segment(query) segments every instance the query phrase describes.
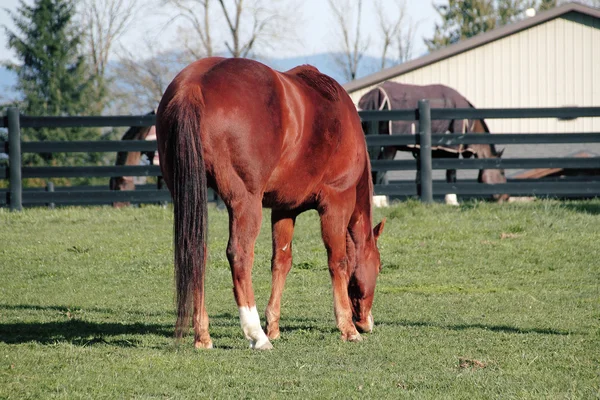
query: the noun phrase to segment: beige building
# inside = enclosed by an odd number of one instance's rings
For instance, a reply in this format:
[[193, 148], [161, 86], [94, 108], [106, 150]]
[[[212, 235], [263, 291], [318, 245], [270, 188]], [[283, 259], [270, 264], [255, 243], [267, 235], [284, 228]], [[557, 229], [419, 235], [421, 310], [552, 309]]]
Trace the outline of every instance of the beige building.
[[[600, 10], [574, 3], [570, 3], [510, 25], [474, 37], [425, 56], [343, 85], [356, 103], [364, 94], [385, 80], [421, 85], [440, 83], [456, 89], [478, 108], [511, 108], [585, 106], [600, 106]], [[521, 133], [600, 132], [600, 118], [581, 118], [573, 121], [560, 121], [555, 119], [501, 120], [486, 120], [493, 133]]]
[[[476, 108], [526, 108], [576, 106], [585, 107], [591, 106], [600, 107], [600, 10], [575, 3], [569, 3], [518, 22], [463, 41], [414, 60], [348, 83], [343, 86], [357, 104], [360, 97], [380, 83], [387, 80], [416, 85], [443, 84], [454, 88], [468, 99]], [[492, 133], [551, 133], [600, 132], [600, 117], [566, 121], [555, 119], [485, 119]], [[600, 144], [582, 144], [499, 146], [505, 149], [505, 158], [550, 157], [576, 156], [582, 154], [600, 157]], [[396, 171], [390, 173], [390, 179], [414, 179], [411, 173]], [[458, 171], [458, 180], [476, 178], [476, 171]], [[508, 170], [507, 177], [522, 177], [526, 170]], [[434, 171], [434, 179], [444, 179], [444, 171]], [[396, 159], [411, 159], [410, 154], [398, 153]]]

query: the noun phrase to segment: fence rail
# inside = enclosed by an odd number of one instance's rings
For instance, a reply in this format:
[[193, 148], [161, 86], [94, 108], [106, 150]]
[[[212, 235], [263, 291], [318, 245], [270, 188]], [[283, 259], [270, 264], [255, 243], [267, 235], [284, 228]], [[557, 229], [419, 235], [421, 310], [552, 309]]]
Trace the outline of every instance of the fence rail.
[[[580, 107], [513, 109], [430, 109], [428, 101], [421, 101], [416, 110], [360, 111], [361, 118], [373, 128], [381, 120], [414, 120], [419, 122], [419, 132], [414, 135], [366, 135], [366, 141], [368, 148], [385, 146], [420, 145], [418, 161], [402, 160], [372, 160], [372, 171], [383, 172], [397, 170], [420, 170], [420, 182], [408, 181], [375, 186], [375, 193], [382, 195], [419, 196], [425, 202], [431, 202], [435, 196], [451, 193], [476, 196], [498, 194], [550, 196], [600, 196], [600, 178], [559, 181], [509, 180], [506, 184], [490, 185], [474, 182], [446, 183], [432, 180], [432, 169], [499, 169], [557, 168], [600, 169], [600, 158], [530, 158], [500, 159], [431, 159], [431, 146], [469, 144], [539, 144], [600, 143], [600, 133], [540, 134], [485, 134], [443, 135], [431, 133], [431, 121], [439, 119], [528, 118], [552, 118], [571, 119], [583, 117], [600, 117], [600, 107]], [[67, 167], [22, 167], [22, 153], [90, 152], [151, 151], [156, 149], [156, 141], [133, 141], [21, 142], [21, 128], [38, 128], [148, 126], [155, 125], [155, 115], [126, 116], [36, 117], [21, 115], [16, 108], [11, 108], [0, 121], [0, 128], [8, 128], [9, 136], [8, 141], [0, 141], [0, 149], [9, 156], [9, 167], [0, 167], [0, 179], [9, 179], [9, 191], [0, 191], [5, 196], [6, 204], [13, 210], [20, 210], [23, 205], [40, 205], [53, 203], [70, 204], [102, 204], [114, 202], [164, 202], [170, 199], [167, 190], [146, 190], [122, 192], [105, 190], [89, 190], [77, 188], [50, 190], [23, 190], [22, 179], [30, 178], [139, 176], [161, 176], [158, 166], [89, 166]]]

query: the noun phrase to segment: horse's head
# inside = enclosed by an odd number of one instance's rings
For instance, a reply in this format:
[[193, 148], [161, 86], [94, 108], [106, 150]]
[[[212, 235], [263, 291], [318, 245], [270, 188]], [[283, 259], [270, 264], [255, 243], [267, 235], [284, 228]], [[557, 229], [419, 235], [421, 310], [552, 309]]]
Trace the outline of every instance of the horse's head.
[[371, 311], [374, 297], [376, 282], [379, 273], [381, 269], [380, 253], [377, 247], [377, 241], [383, 230], [385, 222], [385, 219], [373, 228], [372, 233], [365, 238], [364, 243], [359, 243], [359, 238], [351, 234], [347, 241], [348, 257], [351, 270], [348, 292], [352, 307], [354, 323], [359, 331], [364, 332], [368, 332], [372, 331], [374, 323]]
[[[478, 182], [489, 184], [501, 184], [506, 183], [505, 173], [503, 169], [485, 169], [479, 171]], [[482, 145], [483, 149], [476, 153], [478, 158], [501, 158], [504, 150], [498, 151], [497, 153], [493, 145], [486, 146]], [[509, 194], [494, 194], [493, 199], [498, 202], [501, 203], [509, 199]]]

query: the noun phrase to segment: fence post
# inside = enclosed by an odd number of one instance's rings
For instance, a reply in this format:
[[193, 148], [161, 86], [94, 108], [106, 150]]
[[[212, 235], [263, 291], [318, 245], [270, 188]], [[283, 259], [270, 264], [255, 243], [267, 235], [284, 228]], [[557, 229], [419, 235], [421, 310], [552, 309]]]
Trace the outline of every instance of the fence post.
[[21, 171], [22, 167], [21, 150], [20, 117], [19, 108], [11, 107], [7, 109], [8, 129], [9, 153], [9, 169], [10, 173], [9, 177], [10, 193], [10, 211], [22, 211], [22, 176]]
[[420, 148], [419, 153], [420, 183], [419, 181], [421, 201], [424, 203], [433, 203], [432, 176], [432, 165], [431, 142], [431, 112], [429, 100], [421, 100], [418, 102], [419, 116], [419, 138]]

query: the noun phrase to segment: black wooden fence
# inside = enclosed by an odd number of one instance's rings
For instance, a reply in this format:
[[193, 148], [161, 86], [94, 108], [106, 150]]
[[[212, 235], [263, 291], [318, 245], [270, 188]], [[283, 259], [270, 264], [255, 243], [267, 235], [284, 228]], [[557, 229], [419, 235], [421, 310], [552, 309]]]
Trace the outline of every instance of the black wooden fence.
[[[600, 196], [600, 180], [549, 182], [526, 180], [498, 185], [487, 185], [474, 182], [462, 182], [451, 184], [432, 180], [432, 169], [485, 169], [566, 168], [587, 169], [600, 168], [600, 158], [436, 159], [431, 158], [431, 145], [484, 144], [523, 144], [600, 143], [600, 133], [538, 134], [499, 134], [431, 135], [431, 119], [530, 118], [552, 118], [571, 119], [583, 117], [600, 117], [600, 107], [586, 107], [531, 109], [430, 109], [428, 101], [422, 101], [416, 110], [372, 111], [360, 111], [362, 121], [399, 120], [413, 120], [419, 122], [419, 133], [411, 136], [367, 136], [367, 145], [371, 147], [416, 144], [420, 145], [419, 165], [411, 160], [372, 161], [373, 171], [408, 170], [420, 170], [421, 182], [409, 181], [375, 186], [375, 193], [383, 195], [418, 196], [425, 202], [431, 202], [434, 195], [453, 193], [460, 195], [485, 196], [496, 194], [549, 196]], [[66, 204], [104, 204], [114, 202], [139, 202], [152, 203], [170, 201], [169, 193], [165, 190], [110, 191], [107, 187], [94, 190], [75, 187], [50, 190], [23, 190], [22, 178], [141, 176], [160, 176], [160, 168], [156, 166], [88, 166], [66, 167], [23, 167], [21, 160], [21, 153], [92, 152], [151, 151], [156, 149], [156, 141], [67, 141], [21, 142], [20, 128], [31, 128], [149, 126], [155, 123], [155, 115], [136, 116], [84, 117], [33, 117], [21, 115], [17, 108], [10, 108], [4, 118], [0, 119], [0, 128], [8, 127], [8, 141], [0, 142], [0, 147], [9, 157], [9, 167], [0, 167], [0, 179], [9, 179], [9, 190], [0, 193], [6, 197], [6, 204], [13, 210], [20, 210], [23, 205]]]

